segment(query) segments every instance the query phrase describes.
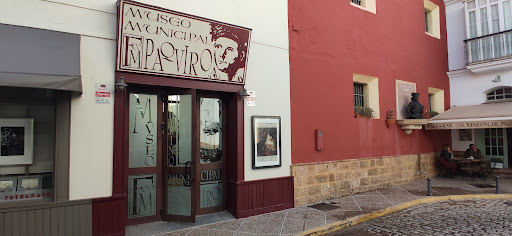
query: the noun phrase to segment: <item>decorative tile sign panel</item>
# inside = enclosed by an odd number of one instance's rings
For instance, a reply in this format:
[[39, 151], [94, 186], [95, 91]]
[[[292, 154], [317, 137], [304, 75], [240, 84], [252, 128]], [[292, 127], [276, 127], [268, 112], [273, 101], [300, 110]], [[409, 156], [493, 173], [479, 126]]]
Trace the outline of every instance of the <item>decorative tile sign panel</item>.
[[251, 30], [249, 29], [152, 6], [130, 1], [121, 1], [119, 5], [118, 46], [117, 70], [121, 71], [162, 75], [184, 78], [205, 80], [239, 84], [245, 84], [245, 76]]
[[[405, 109], [411, 101], [412, 93], [416, 92], [416, 84], [411, 82], [396, 80], [396, 106], [397, 104], [396, 110], [397, 120], [407, 119], [406, 118], [406, 113]], [[423, 96], [429, 96], [424, 94], [423, 94]]]

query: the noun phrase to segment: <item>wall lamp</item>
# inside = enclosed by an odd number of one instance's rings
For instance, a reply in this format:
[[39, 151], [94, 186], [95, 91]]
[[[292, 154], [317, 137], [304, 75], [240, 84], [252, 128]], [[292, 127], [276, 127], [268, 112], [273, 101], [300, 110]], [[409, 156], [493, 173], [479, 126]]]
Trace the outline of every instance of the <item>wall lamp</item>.
[[123, 77], [120, 77], [115, 83], [115, 87], [117, 91], [121, 91], [125, 89], [125, 87], [129, 86], [125, 83], [125, 82]]
[[247, 90], [247, 89], [244, 88], [244, 89], [239, 90], [239, 94], [240, 96], [246, 98], [244, 97], [249, 97], [250, 95]]

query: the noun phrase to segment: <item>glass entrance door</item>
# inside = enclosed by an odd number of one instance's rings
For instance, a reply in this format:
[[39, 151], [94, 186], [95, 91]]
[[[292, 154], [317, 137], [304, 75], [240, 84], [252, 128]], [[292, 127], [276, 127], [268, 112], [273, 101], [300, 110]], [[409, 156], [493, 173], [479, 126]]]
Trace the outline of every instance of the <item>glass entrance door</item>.
[[502, 128], [487, 128], [489, 129], [477, 130], [477, 137], [479, 137], [479, 145], [483, 143], [482, 153], [488, 161], [500, 163], [504, 163], [504, 168], [508, 168], [507, 154], [508, 152], [507, 138], [507, 134], [506, 129]]
[[160, 133], [159, 131], [161, 119], [158, 113], [158, 108], [160, 104], [157, 93], [138, 93], [140, 92], [129, 92], [128, 129], [128, 140], [129, 138], [127, 179], [128, 185], [128, 224], [135, 224], [158, 220], [160, 217], [160, 194], [159, 179], [161, 171], [160, 164], [161, 159], [160, 144]]
[[225, 194], [225, 176], [224, 172], [225, 162], [225, 135], [222, 134], [225, 129], [225, 115], [223, 101], [220, 96], [201, 94], [198, 99], [199, 117], [199, 138], [200, 142], [199, 147], [199, 153], [200, 157], [199, 170], [200, 187], [199, 192], [199, 204], [198, 214], [204, 214], [224, 210]]
[[197, 145], [194, 141], [194, 134], [196, 129], [193, 123], [196, 113], [193, 107], [195, 96], [188, 90], [183, 92], [176, 92], [169, 94], [164, 94], [164, 122], [166, 129], [163, 130], [164, 136], [164, 145], [163, 152], [167, 154], [163, 164], [163, 176], [165, 192], [164, 209], [165, 213], [162, 219], [170, 221], [178, 221], [195, 222], [195, 216], [196, 182], [195, 178], [197, 158], [193, 158], [197, 153]]
[[221, 95], [198, 92], [194, 89], [175, 89], [141, 90], [142, 92], [132, 89], [129, 94], [128, 157], [128, 225], [160, 220], [194, 222], [196, 214], [204, 214], [225, 210], [226, 192], [226, 179], [225, 175], [226, 153], [226, 136], [222, 134], [226, 129], [226, 106]]

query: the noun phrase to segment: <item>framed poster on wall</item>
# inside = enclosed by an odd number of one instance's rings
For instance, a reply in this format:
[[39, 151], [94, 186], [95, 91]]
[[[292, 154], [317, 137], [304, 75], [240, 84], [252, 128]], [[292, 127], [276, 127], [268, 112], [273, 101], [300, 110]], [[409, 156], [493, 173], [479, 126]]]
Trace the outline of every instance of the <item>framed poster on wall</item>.
[[33, 119], [29, 118], [4, 118], [0, 120], [1, 143], [0, 144], [0, 165], [24, 165], [33, 163]]
[[281, 118], [278, 116], [252, 116], [252, 131], [253, 161], [253, 169], [262, 168], [281, 167]]

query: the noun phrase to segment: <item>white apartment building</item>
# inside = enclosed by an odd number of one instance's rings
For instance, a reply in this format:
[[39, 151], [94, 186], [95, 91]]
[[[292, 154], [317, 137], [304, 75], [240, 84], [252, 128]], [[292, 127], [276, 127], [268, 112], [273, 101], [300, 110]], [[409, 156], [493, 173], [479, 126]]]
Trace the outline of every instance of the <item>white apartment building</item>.
[[448, 43], [449, 71], [447, 73], [450, 79], [451, 109], [443, 114], [433, 118], [432, 124], [436, 124], [439, 129], [452, 129], [452, 147], [454, 151], [465, 151], [470, 144], [476, 144], [487, 161], [499, 162], [503, 163], [505, 167], [512, 166], [512, 131], [511, 127], [512, 113], [512, 63], [512, 8], [510, 0], [445, 0]]

